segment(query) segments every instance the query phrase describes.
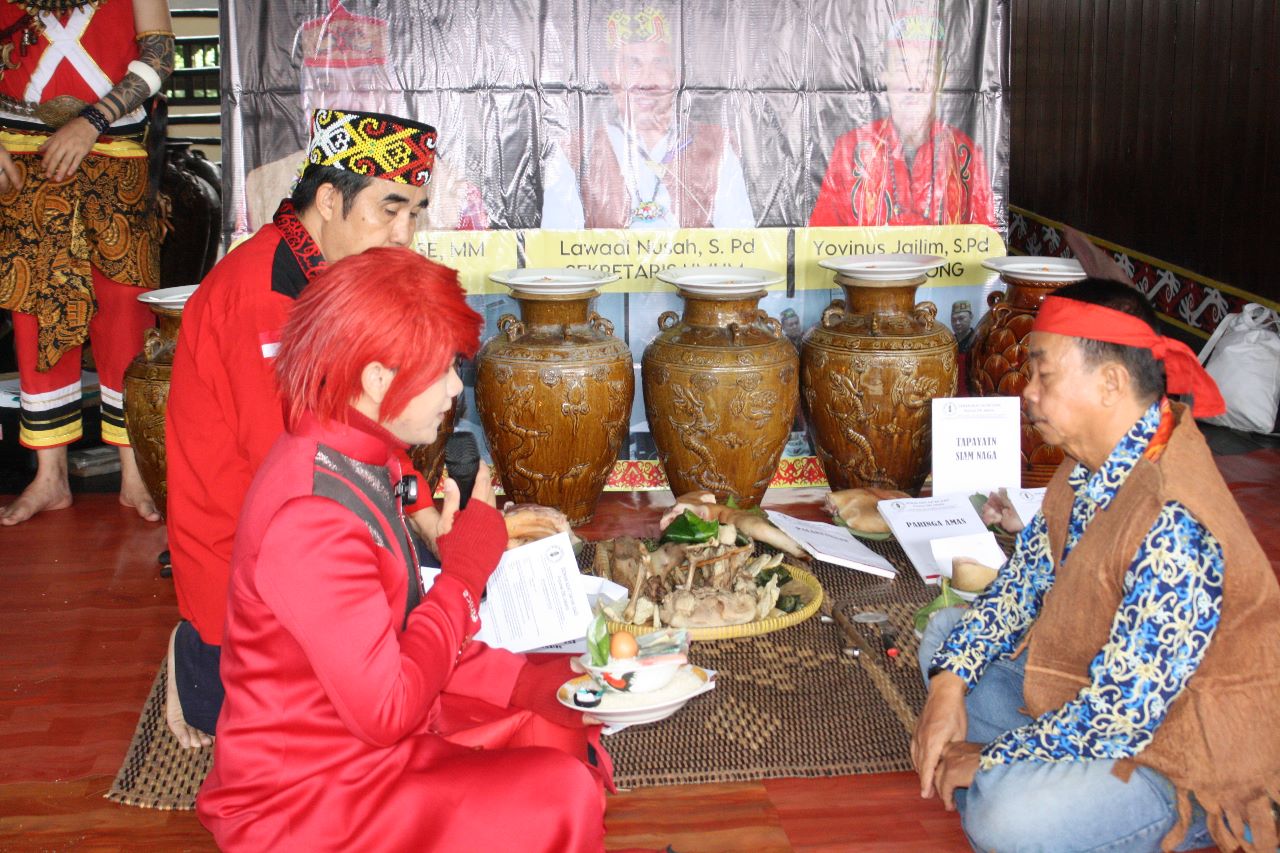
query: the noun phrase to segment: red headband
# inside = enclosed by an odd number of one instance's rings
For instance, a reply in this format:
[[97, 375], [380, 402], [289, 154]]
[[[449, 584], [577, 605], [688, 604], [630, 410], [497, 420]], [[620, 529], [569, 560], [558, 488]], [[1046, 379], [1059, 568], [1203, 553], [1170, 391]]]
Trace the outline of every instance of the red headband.
[[1135, 316], [1110, 308], [1081, 302], [1063, 297], [1049, 296], [1043, 301], [1031, 331], [1045, 332], [1151, 350], [1154, 358], [1164, 363], [1169, 391], [1176, 394], [1193, 394], [1192, 415], [1197, 418], [1216, 416], [1226, 412], [1226, 405], [1214, 380], [1204, 369], [1191, 349], [1180, 341], [1159, 335], [1147, 323]]

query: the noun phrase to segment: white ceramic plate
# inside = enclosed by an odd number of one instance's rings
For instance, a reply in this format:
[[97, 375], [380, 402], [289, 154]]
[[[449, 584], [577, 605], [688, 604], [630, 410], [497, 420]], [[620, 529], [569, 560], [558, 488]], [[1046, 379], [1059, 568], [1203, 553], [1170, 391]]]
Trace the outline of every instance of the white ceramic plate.
[[602, 285], [619, 280], [619, 275], [608, 275], [592, 270], [582, 270], [563, 268], [527, 268], [502, 271], [490, 274], [490, 279], [518, 291], [546, 295], [575, 295], [589, 292]]
[[658, 691], [640, 694], [624, 694], [605, 692], [600, 705], [593, 708], [584, 708], [573, 703], [573, 694], [579, 686], [596, 684], [589, 674], [572, 679], [561, 686], [555, 695], [558, 701], [570, 709], [592, 715], [607, 726], [635, 724], [653, 722], [669, 717], [695, 696], [715, 687], [706, 671], [696, 666], [684, 665], [670, 684]]
[[1064, 258], [1036, 256], [1010, 256], [986, 259], [982, 265], [998, 273], [1027, 281], [1038, 282], [1070, 282], [1084, 280], [1087, 275], [1077, 260]]
[[924, 275], [947, 262], [944, 258], [932, 255], [914, 254], [871, 254], [819, 260], [819, 266], [859, 279], [871, 281], [890, 281]]
[[782, 274], [760, 269], [718, 266], [711, 267], [670, 268], [658, 273], [658, 278], [685, 291], [700, 295], [723, 296], [739, 296], [754, 293], [781, 282], [784, 278]]
[[182, 308], [199, 285], [185, 285], [148, 291], [138, 296], [138, 301], [151, 305], [155, 305], [169, 309]]

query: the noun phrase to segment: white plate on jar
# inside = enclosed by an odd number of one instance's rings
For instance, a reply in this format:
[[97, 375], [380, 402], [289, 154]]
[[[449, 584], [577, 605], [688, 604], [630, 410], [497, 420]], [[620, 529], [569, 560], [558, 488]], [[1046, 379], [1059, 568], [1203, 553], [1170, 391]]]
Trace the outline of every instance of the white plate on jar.
[[1076, 259], [1040, 256], [1008, 256], [992, 258], [983, 261], [983, 266], [998, 273], [1022, 280], [1034, 282], [1074, 282], [1087, 278], [1087, 274]]
[[198, 285], [185, 285], [173, 287], [151, 290], [141, 294], [137, 297], [139, 301], [148, 304], [170, 309], [181, 309], [189, 298], [195, 291]]
[[599, 705], [590, 708], [577, 705], [573, 700], [575, 691], [582, 686], [597, 686], [591, 675], [583, 675], [570, 680], [558, 689], [556, 697], [561, 704], [573, 710], [589, 714], [608, 726], [621, 726], [653, 722], [667, 718], [684, 706], [689, 700], [702, 693], [715, 688], [714, 675], [697, 666], [685, 665], [665, 687], [648, 693], [633, 694], [604, 691]]
[[577, 295], [587, 293], [601, 286], [619, 280], [619, 275], [603, 274], [595, 270], [583, 270], [564, 268], [524, 268], [490, 273], [490, 279], [520, 292], [548, 295]]
[[873, 281], [890, 281], [911, 278], [925, 274], [943, 265], [947, 259], [933, 255], [897, 253], [848, 256], [819, 260], [819, 266], [862, 280]]
[[670, 268], [657, 273], [659, 279], [687, 292], [699, 295], [720, 296], [740, 296], [755, 293], [785, 280], [782, 274], [762, 269], [720, 266], [708, 267]]

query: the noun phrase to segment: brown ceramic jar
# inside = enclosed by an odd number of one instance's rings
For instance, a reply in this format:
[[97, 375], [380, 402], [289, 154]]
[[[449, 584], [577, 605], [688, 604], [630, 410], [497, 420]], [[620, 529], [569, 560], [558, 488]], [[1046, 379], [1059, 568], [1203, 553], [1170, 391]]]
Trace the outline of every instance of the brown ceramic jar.
[[476, 404], [505, 494], [519, 503], [535, 503], [560, 509], [574, 525], [589, 521], [626, 436], [634, 391], [632, 357], [626, 343], [614, 336], [612, 324], [589, 308], [597, 290], [567, 296], [513, 292], [521, 308], [521, 320], [506, 314], [498, 320], [499, 333], [485, 344], [477, 359]]
[[877, 487], [917, 492], [929, 473], [931, 448], [931, 399], [955, 395], [957, 376], [957, 345], [951, 332], [936, 320], [937, 308], [932, 302], [915, 303], [915, 290], [927, 280], [924, 274], [901, 280], [868, 281], [837, 273], [835, 280], [844, 290], [847, 298], [835, 301], [824, 311], [821, 322], [808, 332], [802, 345], [801, 368], [802, 400], [810, 434], [832, 490], [856, 487]]
[[[1066, 277], [1058, 281], [1031, 281], [1003, 272], [1000, 277], [1008, 289], [1004, 292], [996, 291], [987, 296], [989, 310], [976, 328], [974, 342], [969, 355], [969, 390], [973, 396], [1020, 396], [1028, 381], [1027, 340], [1034, 319], [1043, 300], [1059, 288], [1082, 276]], [[1063, 459], [1062, 451], [1046, 442], [1024, 413], [1021, 418], [1022, 485], [1027, 488], [1045, 486]]]
[[181, 319], [182, 309], [152, 304], [150, 308], [158, 317], [159, 327], [147, 329], [142, 352], [130, 363], [124, 374], [124, 404], [127, 430], [141, 476], [160, 512], [165, 513], [167, 502], [166, 455], [165, 448], [165, 420], [173, 361]]
[[744, 295], [718, 296], [679, 291], [686, 304], [681, 318], [671, 310], [658, 317], [659, 333], [646, 349], [641, 363], [646, 413], [658, 455], [674, 494], [704, 489], [713, 492], [721, 503], [732, 495], [743, 508], [757, 506], [774, 475], [793, 421], [798, 398], [797, 351], [782, 332], [781, 323], [757, 307], [764, 289]]

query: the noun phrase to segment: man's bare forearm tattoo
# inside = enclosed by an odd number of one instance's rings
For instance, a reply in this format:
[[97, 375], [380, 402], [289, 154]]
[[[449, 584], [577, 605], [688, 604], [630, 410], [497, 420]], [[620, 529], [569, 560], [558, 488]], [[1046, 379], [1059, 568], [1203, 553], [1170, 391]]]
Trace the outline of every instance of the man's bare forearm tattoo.
[[[150, 85], [135, 73], [130, 72], [105, 95], [99, 105], [100, 110], [108, 114], [107, 118], [113, 122], [140, 106], [150, 96]], [[138, 37], [140, 52], [139, 60], [154, 70], [163, 83], [174, 69], [174, 37], [172, 33], [146, 33]]]

